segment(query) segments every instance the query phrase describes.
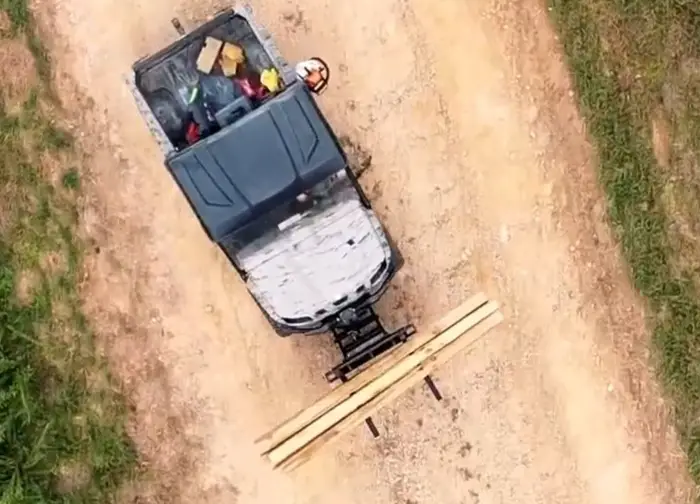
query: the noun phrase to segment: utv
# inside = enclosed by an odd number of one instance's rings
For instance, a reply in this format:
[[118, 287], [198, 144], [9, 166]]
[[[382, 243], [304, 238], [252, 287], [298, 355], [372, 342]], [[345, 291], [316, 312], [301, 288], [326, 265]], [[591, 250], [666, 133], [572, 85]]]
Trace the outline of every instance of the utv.
[[[372, 358], [409, 338], [415, 330], [412, 325], [387, 333], [371, 307], [386, 290], [401, 261], [348, 164], [345, 154], [311, 94], [318, 90], [285, 62], [268, 34], [255, 23], [250, 8], [223, 11], [187, 35], [177, 19], [172, 21], [181, 38], [166, 48], [133, 64], [128, 82], [139, 109], [165, 154], [165, 164], [209, 237], [225, 252], [276, 332], [284, 336], [292, 333], [332, 331], [345, 360], [326, 375], [329, 380], [346, 380], [349, 374]], [[235, 71], [227, 75], [212, 62], [221, 57], [222, 43], [233, 49]], [[264, 73], [276, 80], [268, 89], [260, 84]]]

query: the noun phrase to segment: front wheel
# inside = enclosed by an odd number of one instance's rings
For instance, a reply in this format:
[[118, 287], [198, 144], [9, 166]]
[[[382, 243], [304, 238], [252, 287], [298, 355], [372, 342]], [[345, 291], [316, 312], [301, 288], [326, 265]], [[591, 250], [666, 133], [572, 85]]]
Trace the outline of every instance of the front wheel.
[[266, 311], [254, 296], [251, 293], [251, 296], [262, 313], [268, 323], [279, 337], [287, 337], [295, 333], [294, 331], [290, 330], [279, 325]]

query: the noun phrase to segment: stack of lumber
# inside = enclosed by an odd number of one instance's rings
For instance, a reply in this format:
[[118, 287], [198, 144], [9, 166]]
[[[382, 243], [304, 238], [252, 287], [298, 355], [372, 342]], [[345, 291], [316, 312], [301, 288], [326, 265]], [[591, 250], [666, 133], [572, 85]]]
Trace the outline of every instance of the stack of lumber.
[[359, 424], [413, 386], [423, 380], [430, 372], [473, 344], [504, 319], [496, 303], [489, 301], [482, 293], [471, 298], [425, 330], [417, 333], [410, 340], [383, 356], [311, 406], [295, 415], [256, 441], [262, 455], [267, 458], [274, 467], [289, 471], [296, 469], [307, 461], [322, 448]]

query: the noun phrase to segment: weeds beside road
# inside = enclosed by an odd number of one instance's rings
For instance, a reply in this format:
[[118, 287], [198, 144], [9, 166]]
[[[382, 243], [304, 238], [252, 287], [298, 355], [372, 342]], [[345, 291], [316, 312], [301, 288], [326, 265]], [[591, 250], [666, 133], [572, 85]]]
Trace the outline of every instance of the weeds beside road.
[[82, 312], [78, 289], [81, 266], [81, 244], [76, 236], [77, 196], [80, 186], [80, 174], [71, 136], [59, 126], [60, 111], [51, 94], [49, 60], [35, 31], [26, 0], [0, 0], [0, 13], [4, 22], [0, 28], [0, 146], [0, 500], [2, 504], [108, 502], [123, 478], [133, 470], [136, 457], [124, 429], [124, 404], [94, 347], [90, 327]]
[[694, 479], [700, 484], [700, 114], [700, 4], [695, 0], [549, 0], [549, 10], [564, 47], [589, 133], [596, 146], [600, 164], [600, 179], [607, 193], [609, 214], [627, 259], [636, 286], [649, 301], [658, 365], [667, 391], [673, 399], [678, 429]]

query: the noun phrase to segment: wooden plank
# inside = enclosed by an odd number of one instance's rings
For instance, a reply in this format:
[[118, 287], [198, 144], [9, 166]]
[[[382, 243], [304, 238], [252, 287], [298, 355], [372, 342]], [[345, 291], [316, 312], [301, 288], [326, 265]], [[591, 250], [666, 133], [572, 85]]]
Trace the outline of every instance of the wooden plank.
[[292, 435], [329, 409], [353, 393], [380, 374], [391, 367], [394, 363], [415, 350], [437, 335], [444, 331], [488, 301], [484, 293], [478, 293], [451, 311], [437, 322], [432, 324], [428, 332], [421, 332], [415, 335], [407, 342], [377, 361], [364, 372], [355, 376], [351, 381], [341, 384], [316, 403], [295, 415], [271, 431], [257, 439], [255, 442], [276, 445]]
[[215, 64], [224, 42], [212, 37], [207, 37], [198, 57], [196, 62], [198, 70], [208, 75], [212, 70]]
[[475, 326], [464, 335], [445, 347], [402, 378], [393, 385], [376, 396], [370, 401], [346, 417], [337, 424], [280, 463], [278, 467], [286, 471], [291, 472], [307, 462], [320, 450], [339, 439], [348, 431], [362, 424], [367, 416], [375, 415], [378, 410], [388, 405], [410, 388], [422, 382], [423, 378], [451, 359], [457, 354], [464, 351], [484, 337], [486, 333], [503, 321], [503, 315], [499, 312], [495, 312]]
[[496, 311], [499, 307], [493, 301], [484, 305], [401, 360], [375, 379], [293, 436], [283, 442], [268, 453], [268, 457], [275, 466], [283, 461], [292, 454], [317, 437], [397, 381], [443, 347], [458, 338], [476, 324]]
[[421, 331], [406, 342], [371, 365], [356, 375], [349, 381], [338, 386], [328, 394], [312, 405], [296, 414], [255, 441], [259, 446], [261, 453], [265, 454], [321, 416], [371, 381], [388, 370], [397, 362], [417, 349], [428, 341], [449, 328], [488, 301], [484, 293], [478, 293], [448, 313], [437, 322], [433, 323], [427, 331]]

